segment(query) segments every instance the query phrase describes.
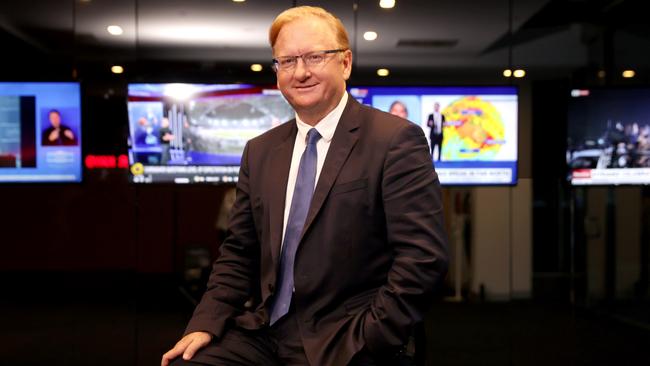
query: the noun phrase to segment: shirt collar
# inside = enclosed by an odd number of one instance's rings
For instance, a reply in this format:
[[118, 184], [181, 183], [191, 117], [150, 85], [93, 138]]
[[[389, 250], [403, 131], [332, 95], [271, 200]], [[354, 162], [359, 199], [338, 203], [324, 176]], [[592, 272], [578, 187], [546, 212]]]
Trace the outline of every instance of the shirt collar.
[[310, 125], [302, 121], [298, 115], [295, 116], [298, 129], [298, 136], [304, 140], [306, 139], [307, 133], [311, 128], [316, 128], [323, 140], [329, 143], [333, 137], [336, 128], [346, 106], [348, 98], [347, 90], [346, 90], [338, 104], [331, 112], [313, 126]]

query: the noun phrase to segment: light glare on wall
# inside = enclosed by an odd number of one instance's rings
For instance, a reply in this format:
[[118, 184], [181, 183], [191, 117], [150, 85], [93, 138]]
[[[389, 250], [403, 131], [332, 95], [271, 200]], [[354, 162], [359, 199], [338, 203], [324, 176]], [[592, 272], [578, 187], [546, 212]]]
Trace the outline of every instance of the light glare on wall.
[[177, 83], [173, 83], [171, 84], [166, 84], [164, 87], [163, 94], [175, 100], [180, 101], [184, 101], [189, 99], [193, 94], [197, 92], [197, 87], [191, 84]]

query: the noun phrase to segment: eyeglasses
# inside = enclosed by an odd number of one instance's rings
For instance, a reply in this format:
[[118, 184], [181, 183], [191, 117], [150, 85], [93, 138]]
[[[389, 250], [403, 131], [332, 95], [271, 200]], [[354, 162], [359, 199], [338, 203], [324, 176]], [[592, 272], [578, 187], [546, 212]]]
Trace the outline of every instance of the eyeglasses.
[[287, 71], [293, 70], [297, 65], [299, 57], [303, 61], [306, 66], [317, 66], [323, 63], [326, 59], [329, 54], [333, 54], [341, 52], [347, 51], [347, 49], [337, 49], [333, 50], [315, 51], [296, 56], [282, 56], [272, 59], [273, 69], [277, 72], [278, 70]]

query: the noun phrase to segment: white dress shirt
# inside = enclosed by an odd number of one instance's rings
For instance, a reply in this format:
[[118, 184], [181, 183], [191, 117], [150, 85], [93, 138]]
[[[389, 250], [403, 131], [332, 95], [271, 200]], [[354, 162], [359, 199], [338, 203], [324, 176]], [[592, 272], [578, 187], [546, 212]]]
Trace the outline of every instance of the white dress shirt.
[[339, 121], [347, 103], [348, 97], [347, 91], [345, 92], [338, 105], [327, 115], [314, 126], [312, 126], [302, 121], [298, 115], [295, 116], [298, 130], [294, 145], [286, 192], [283, 227], [282, 244], [283, 242], [290, 210], [301, 157], [305, 150], [306, 144], [307, 132], [312, 128], [316, 128], [321, 137], [317, 142], [317, 166], [314, 189], [316, 188], [321, 171], [332, 139]]
[[434, 133], [439, 134], [441, 133], [442, 129], [442, 116], [440, 112], [435, 112], [433, 113], [434, 121]]

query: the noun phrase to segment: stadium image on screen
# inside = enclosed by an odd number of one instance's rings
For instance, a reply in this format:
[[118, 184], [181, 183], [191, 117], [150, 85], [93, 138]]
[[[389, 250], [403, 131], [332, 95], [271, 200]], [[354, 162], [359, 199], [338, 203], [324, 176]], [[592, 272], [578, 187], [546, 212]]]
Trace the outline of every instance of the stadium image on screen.
[[129, 84], [128, 105], [130, 136], [129, 156], [133, 181], [137, 183], [227, 183], [236, 181], [241, 157], [247, 141], [276, 126], [293, 118], [294, 112], [277, 88], [243, 84]]
[[0, 82], [0, 183], [70, 182], [80, 182], [82, 177], [81, 152], [81, 133], [80, 88], [78, 83]]
[[572, 184], [581, 185], [650, 184], [650, 89], [631, 89], [572, 89], [568, 112], [568, 124], [567, 163], [570, 171], [569, 178]]
[[513, 87], [410, 87], [350, 87], [350, 94], [363, 103], [404, 118], [420, 126], [427, 139], [436, 170], [442, 185], [512, 185], [517, 183], [517, 158], [518, 108], [517, 89]]

